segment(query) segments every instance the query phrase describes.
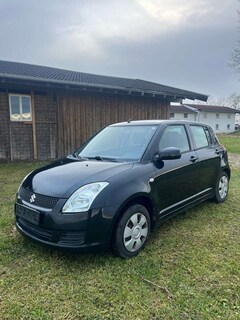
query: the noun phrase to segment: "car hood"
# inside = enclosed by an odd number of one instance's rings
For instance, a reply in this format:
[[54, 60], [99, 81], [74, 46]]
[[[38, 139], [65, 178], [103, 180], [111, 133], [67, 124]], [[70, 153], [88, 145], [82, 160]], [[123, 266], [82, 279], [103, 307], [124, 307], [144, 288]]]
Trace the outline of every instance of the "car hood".
[[77, 189], [82, 186], [89, 183], [96, 182], [106, 181], [112, 177], [132, 168], [133, 164], [131, 163], [122, 163], [102, 161], [92, 160], [74, 160], [67, 158], [66, 159], [60, 160], [52, 164], [36, 170], [31, 173], [23, 182], [22, 186], [36, 193], [54, 197], [67, 198]]

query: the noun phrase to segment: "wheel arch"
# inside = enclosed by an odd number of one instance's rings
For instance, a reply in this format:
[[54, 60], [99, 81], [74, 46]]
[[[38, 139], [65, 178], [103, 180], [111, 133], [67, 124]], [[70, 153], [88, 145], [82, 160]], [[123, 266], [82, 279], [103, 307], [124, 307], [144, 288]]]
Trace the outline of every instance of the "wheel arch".
[[229, 168], [225, 168], [224, 170], [223, 168], [223, 172], [225, 172], [228, 176], [230, 181], [231, 173], [231, 172]]
[[148, 196], [142, 194], [138, 195], [137, 195], [126, 200], [119, 209], [115, 220], [114, 221], [112, 229], [111, 238], [111, 244], [112, 242], [117, 225], [126, 210], [130, 207], [137, 204], [144, 206], [148, 211], [150, 216], [151, 226], [151, 230], [155, 228], [156, 224], [156, 214], [154, 208], [154, 206], [151, 200]]

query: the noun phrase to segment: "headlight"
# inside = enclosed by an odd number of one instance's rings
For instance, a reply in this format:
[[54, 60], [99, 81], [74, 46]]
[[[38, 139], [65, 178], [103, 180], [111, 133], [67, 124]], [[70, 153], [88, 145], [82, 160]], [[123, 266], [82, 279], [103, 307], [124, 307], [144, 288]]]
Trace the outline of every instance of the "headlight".
[[96, 197], [109, 183], [107, 182], [95, 182], [97, 183], [92, 183], [79, 188], [72, 194], [65, 204], [63, 208], [62, 212], [66, 213], [81, 212], [89, 210], [90, 207]]

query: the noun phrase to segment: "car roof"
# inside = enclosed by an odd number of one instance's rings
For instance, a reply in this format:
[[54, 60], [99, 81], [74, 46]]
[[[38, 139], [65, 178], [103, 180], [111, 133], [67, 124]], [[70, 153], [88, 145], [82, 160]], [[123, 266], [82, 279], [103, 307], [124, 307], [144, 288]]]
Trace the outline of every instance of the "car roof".
[[163, 120], [138, 120], [132, 121], [130, 120], [128, 121], [117, 123], [109, 125], [112, 126], [127, 126], [148, 125], [159, 125], [163, 123], [165, 121]]
[[155, 119], [157, 120], [137, 120], [131, 121], [131, 120], [124, 122], [116, 123], [109, 125], [112, 126], [139, 126], [139, 125], [143, 126], [152, 125], [159, 126], [163, 124], [187, 124], [198, 125], [202, 125], [208, 127], [210, 127], [209, 126], [203, 123], [191, 121], [183, 120], [167, 120], [163, 119], [159, 120]]

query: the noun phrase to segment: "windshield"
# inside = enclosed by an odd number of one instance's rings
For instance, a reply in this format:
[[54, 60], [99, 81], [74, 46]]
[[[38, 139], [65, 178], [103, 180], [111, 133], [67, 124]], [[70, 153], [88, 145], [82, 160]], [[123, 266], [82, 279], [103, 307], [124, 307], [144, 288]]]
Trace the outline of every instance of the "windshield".
[[157, 126], [151, 125], [144, 125], [133, 126], [130, 125], [126, 126], [111, 126], [107, 127], [101, 131], [95, 136], [89, 142], [78, 149], [75, 155], [81, 158], [93, 158], [97, 160], [127, 161], [131, 161], [140, 160], [143, 154], [157, 129]]

